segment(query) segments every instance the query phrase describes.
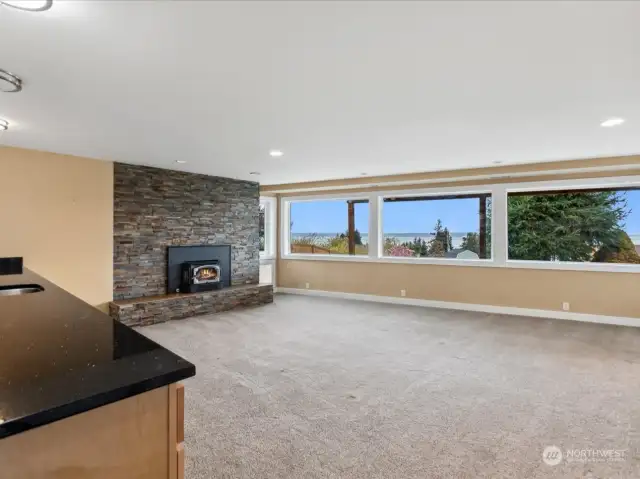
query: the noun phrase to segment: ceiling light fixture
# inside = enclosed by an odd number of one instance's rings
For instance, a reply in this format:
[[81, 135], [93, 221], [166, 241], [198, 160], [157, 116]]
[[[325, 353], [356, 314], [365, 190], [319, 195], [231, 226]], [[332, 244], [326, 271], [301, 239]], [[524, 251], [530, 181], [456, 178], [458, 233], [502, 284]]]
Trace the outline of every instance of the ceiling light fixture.
[[185, 160], [176, 160], [175, 162], [179, 164], [185, 164], [188, 162]]
[[0, 131], [3, 131], [8, 130], [9, 125], [8, 121], [1, 119], [0, 120]]
[[5, 92], [18, 92], [22, 90], [22, 81], [19, 77], [14, 74], [4, 70], [0, 69], [0, 91]]
[[5, 6], [25, 11], [38, 12], [45, 11], [51, 8], [54, 0], [0, 0], [0, 5], [5, 5]]
[[626, 121], [625, 120], [621, 118], [610, 118], [599, 124], [603, 127], [614, 127], [622, 124]]
[[272, 150], [269, 152], [270, 156], [275, 157], [281, 157], [283, 156], [283, 152], [279, 150]]
[[250, 175], [254, 175], [255, 176], [260, 175], [260, 172], [259, 172], [254, 171], [249, 173]]

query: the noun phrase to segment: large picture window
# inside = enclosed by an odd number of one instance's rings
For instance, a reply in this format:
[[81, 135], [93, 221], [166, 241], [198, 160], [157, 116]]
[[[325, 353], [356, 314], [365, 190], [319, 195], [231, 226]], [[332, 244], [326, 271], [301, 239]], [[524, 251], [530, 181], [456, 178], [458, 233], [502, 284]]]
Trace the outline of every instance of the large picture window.
[[369, 240], [368, 236], [369, 222], [369, 202], [365, 199], [353, 199], [351, 200], [336, 200], [302, 201], [290, 203], [289, 224], [289, 254], [353, 255], [367, 256], [369, 252]]
[[508, 231], [508, 260], [597, 263], [640, 264], [640, 190], [636, 188], [596, 189], [508, 193], [507, 201]]
[[281, 218], [282, 258], [288, 259], [448, 265], [499, 268], [521, 268], [602, 271], [640, 272], [640, 176], [615, 177], [512, 183], [501, 181], [488, 185], [433, 186], [412, 190], [370, 190], [343, 197], [339, 191], [311, 197], [283, 197]]
[[481, 194], [385, 198], [383, 202], [383, 255], [391, 257], [416, 257], [478, 260], [491, 258], [491, 194]]

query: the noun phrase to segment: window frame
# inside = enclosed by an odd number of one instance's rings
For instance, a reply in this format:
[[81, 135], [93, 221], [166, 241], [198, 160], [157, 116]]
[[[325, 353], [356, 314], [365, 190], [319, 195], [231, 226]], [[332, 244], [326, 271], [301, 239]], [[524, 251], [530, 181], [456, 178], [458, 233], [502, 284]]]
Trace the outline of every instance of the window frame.
[[554, 191], [565, 191], [591, 189], [619, 189], [636, 187], [640, 188], [640, 176], [628, 176], [624, 177], [606, 177], [582, 179], [562, 180], [543, 182], [518, 183], [506, 185], [504, 192], [504, 218], [505, 222], [504, 233], [505, 249], [504, 253], [505, 267], [520, 269], [531, 269], [608, 272], [640, 273], [640, 264], [574, 262], [558, 262], [531, 260], [512, 260], [508, 258], [508, 231], [507, 202], [509, 193], [530, 193]]
[[[435, 186], [417, 189], [391, 190], [380, 190], [355, 193], [342, 192], [320, 194], [282, 196], [280, 200], [280, 257], [284, 260], [391, 263], [474, 267], [493, 267], [522, 269], [639, 273], [640, 265], [632, 264], [573, 262], [550, 262], [531, 260], [508, 260], [508, 233], [507, 198], [509, 193], [517, 193], [607, 188], [614, 189], [640, 187], [640, 175], [616, 177], [601, 177], [561, 180], [526, 182], [501, 182], [470, 186], [442, 187]], [[420, 258], [404, 257], [389, 257], [383, 255], [382, 224], [384, 198], [445, 196], [471, 194], [490, 194], [492, 210], [491, 219], [491, 259]], [[369, 256], [362, 256], [313, 254], [290, 253], [290, 204], [295, 202], [352, 199], [369, 199]], [[537, 175], [532, 171], [531, 176]]]
[[372, 243], [372, 235], [369, 233], [369, 253], [367, 256], [361, 255], [352, 255], [346, 254], [342, 255], [297, 253], [290, 253], [291, 239], [291, 233], [290, 229], [291, 219], [291, 203], [322, 201], [337, 201], [360, 200], [365, 199], [369, 201], [369, 231], [372, 231], [372, 222], [373, 212], [372, 208], [371, 195], [363, 193], [362, 194], [332, 195], [318, 195], [290, 197], [282, 197], [280, 202], [281, 220], [281, 258], [286, 259], [298, 259], [338, 261], [342, 260], [366, 262], [371, 260], [376, 248], [375, 241]]
[[[448, 258], [426, 257], [417, 258], [409, 257], [400, 257], [384, 256], [383, 245], [384, 231], [383, 227], [384, 211], [384, 200], [387, 198], [405, 198], [418, 197], [428, 199], [431, 197], [435, 198], [444, 196], [487, 195], [491, 195], [492, 207], [493, 212], [493, 193], [490, 188], [474, 187], [467, 189], [456, 188], [450, 192], [446, 189], [430, 190], [427, 193], [403, 192], [399, 194], [384, 192], [378, 195], [380, 203], [379, 208], [379, 244], [378, 258], [396, 263], [404, 263], [408, 261], [402, 261], [406, 259], [411, 263], [436, 264], [454, 264], [470, 266], [490, 266], [494, 261], [494, 245], [492, 240], [491, 244], [491, 257], [487, 259], [462, 259]], [[494, 231], [494, 217], [493, 213], [491, 216], [491, 231]]]

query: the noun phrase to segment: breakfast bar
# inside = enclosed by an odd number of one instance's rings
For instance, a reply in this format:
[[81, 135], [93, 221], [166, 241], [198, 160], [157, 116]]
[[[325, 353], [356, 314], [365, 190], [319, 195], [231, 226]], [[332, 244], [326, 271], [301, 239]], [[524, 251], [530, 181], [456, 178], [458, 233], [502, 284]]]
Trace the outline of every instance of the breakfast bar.
[[8, 479], [54, 478], [75, 479], [135, 479], [182, 478], [184, 471], [184, 388], [179, 382], [196, 374], [194, 365], [128, 327], [106, 315], [33, 272], [26, 270], [0, 276], [0, 477]]

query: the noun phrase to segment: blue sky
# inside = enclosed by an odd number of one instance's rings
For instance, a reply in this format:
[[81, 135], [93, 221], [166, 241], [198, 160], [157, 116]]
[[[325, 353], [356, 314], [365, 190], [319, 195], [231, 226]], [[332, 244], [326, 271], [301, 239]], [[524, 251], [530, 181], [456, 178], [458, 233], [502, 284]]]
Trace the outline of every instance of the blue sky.
[[[478, 232], [478, 199], [457, 199], [455, 200], [437, 200], [414, 202], [396, 202], [384, 204], [383, 229], [384, 233], [424, 233], [431, 232], [438, 218], [452, 232]], [[347, 231], [347, 203], [341, 200], [291, 203], [291, 218], [293, 222], [292, 233], [335, 233]], [[625, 230], [629, 233], [640, 233], [640, 190], [626, 192], [628, 206], [632, 211], [626, 220]], [[368, 233], [368, 204], [360, 203], [355, 205], [356, 228], [362, 233]]]

